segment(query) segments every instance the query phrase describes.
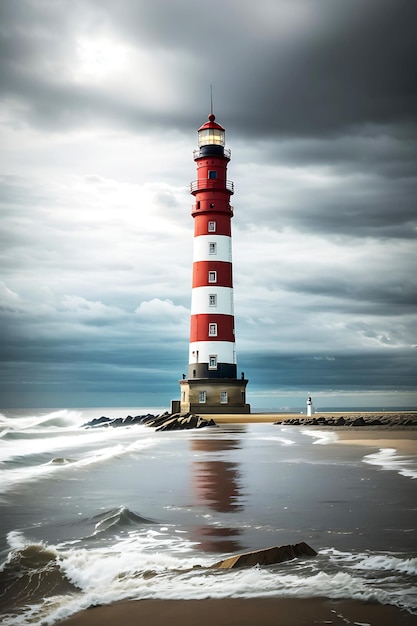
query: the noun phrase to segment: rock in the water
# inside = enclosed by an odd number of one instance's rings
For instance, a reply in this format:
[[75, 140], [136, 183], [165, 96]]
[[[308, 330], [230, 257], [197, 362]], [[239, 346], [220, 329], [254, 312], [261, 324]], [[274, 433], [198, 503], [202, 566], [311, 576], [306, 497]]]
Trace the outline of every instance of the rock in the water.
[[[188, 414], [186, 415], [175, 415], [164, 418], [165, 420], [158, 424], [156, 430], [159, 431], [176, 430], [193, 429], [197, 429], [209, 426], [217, 426], [212, 419], [208, 420], [192, 414]], [[155, 426], [155, 422], [149, 425]]]
[[298, 557], [309, 556], [316, 556], [317, 552], [303, 541], [302, 543], [292, 545], [278, 546], [270, 548], [237, 555], [219, 562], [211, 566], [212, 568], [227, 569], [231, 569], [243, 567], [252, 567], [258, 565], [268, 565], [287, 561]]
[[196, 428], [202, 428], [208, 426], [217, 426], [213, 419], [207, 420], [199, 416], [192, 414], [188, 414], [182, 415], [178, 413], [172, 414], [166, 412], [157, 416], [150, 414], [133, 417], [129, 415], [125, 418], [110, 418], [102, 416], [84, 424], [83, 427], [87, 428], [128, 426], [136, 424], [141, 424], [152, 427], [159, 431], [180, 430]]

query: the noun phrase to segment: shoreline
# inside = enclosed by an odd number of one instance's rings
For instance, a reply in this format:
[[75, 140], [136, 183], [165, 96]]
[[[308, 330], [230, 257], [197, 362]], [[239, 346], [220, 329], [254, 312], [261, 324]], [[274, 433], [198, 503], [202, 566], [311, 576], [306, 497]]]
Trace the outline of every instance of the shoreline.
[[[366, 422], [381, 418], [394, 425], [405, 420], [415, 420], [416, 425], [402, 426], [400, 427], [412, 430], [417, 428], [417, 410], [415, 411], [353, 411], [325, 412], [325, 411], [314, 413], [310, 418], [304, 413], [279, 412], [265, 413], [261, 412], [257, 413], [241, 414], [200, 414], [205, 419], [212, 419], [218, 424], [272, 423], [283, 423], [289, 420], [295, 419], [302, 420], [315, 418], [328, 420], [333, 418], [337, 419], [341, 417], [352, 419], [362, 418]], [[383, 428], [384, 426], [374, 426], [367, 424], [358, 428]], [[335, 429], [347, 428], [351, 429], [357, 427], [345, 426], [335, 426]]]
[[381, 449], [394, 448], [401, 453], [407, 455], [417, 456], [417, 429], [392, 430], [379, 428], [375, 430], [371, 430], [371, 428], [361, 427], [364, 429], [345, 429], [339, 432], [336, 428], [331, 430], [336, 432], [338, 436], [337, 444], [348, 445], [357, 445]]
[[113, 626], [118, 623], [127, 626], [165, 626], [169, 624], [176, 626], [234, 626], [254, 626], [260, 624], [264, 626], [307, 626], [311, 624], [357, 624], [385, 626], [411, 626], [416, 624], [416, 616], [394, 606], [349, 600], [330, 600], [322, 598], [256, 598], [248, 599], [227, 598], [223, 599], [179, 600], [162, 600], [152, 599], [123, 601], [110, 605], [89, 608], [59, 622], [59, 626]]
[[[335, 443], [343, 445], [359, 445], [378, 449], [385, 448], [395, 448], [398, 452], [408, 455], [417, 455], [417, 425], [401, 425], [406, 419], [416, 417], [416, 414], [409, 412], [339, 412], [313, 414], [316, 419], [321, 417], [337, 419], [341, 417], [352, 419], [362, 418], [366, 424], [361, 426], [333, 425], [325, 423], [316, 425], [299, 423], [293, 427], [313, 430], [326, 430], [336, 433], [338, 438]], [[292, 426], [284, 422], [290, 419], [297, 419], [308, 418], [303, 414], [282, 414], [276, 413], [268, 414], [261, 413], [245, 415], [210, 415], [219, 425], [236, 424], [269, 423], [279, 426]], [[377, 426], [366, 423], [382, 416], [388, 422]]]

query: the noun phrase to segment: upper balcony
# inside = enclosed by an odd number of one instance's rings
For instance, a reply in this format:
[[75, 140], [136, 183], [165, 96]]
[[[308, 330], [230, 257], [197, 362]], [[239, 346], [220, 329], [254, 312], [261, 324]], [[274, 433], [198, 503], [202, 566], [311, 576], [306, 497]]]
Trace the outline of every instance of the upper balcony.
[[231, 150], [219, 145], [205, 145], [199, 148], [198, 148], [193, 151], [193, 156], [194, 160], [210, 156], [217, 156], [215, 157], [221, 156], [225, 157], [229, 162], [231, 158]]
[[197, 180], [190, 182], [190, 190], [192, 194], [198, 192], [198, 191], [211, 190], [221, 191], [225, 189], [232, 194], [234, 193], [234, 184], [231, 180], [222, 181], [218, 179], [211, 179], [205, 178], [203, 179]]

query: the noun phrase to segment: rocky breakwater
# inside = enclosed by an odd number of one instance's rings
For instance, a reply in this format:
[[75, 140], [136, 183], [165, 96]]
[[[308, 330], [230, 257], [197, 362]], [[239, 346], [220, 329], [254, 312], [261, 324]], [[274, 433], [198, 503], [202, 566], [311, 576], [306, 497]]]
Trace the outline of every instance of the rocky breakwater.
[[286, 425], [307, 426], [332, 427], [346, 428], [367, 427], [409, 429], [417, 429], [417, 413], [409, 412], [411, 413], [371, 413], [319, 414], [309, 417], [293, 417], [277, 422], [273, 422], [277, 425]]
[[187, 414], [183, 415], [177, 414], [171, 414], [167, 412], [157, 416], [150, 414], [135, 416], [128, 416], [124, 418], [110, 418], [103, 416], [94, 419], [82, 425], [85, 428], [97, 428], [102, 427], [106, 428], [127, 426], [140, 424], [155, 428], [156, 431], [170, 431], [177, 430], [198, 429], [210, 426], [210, 427], [217, 426], [213, 419], [208, 420], [193, 414]]

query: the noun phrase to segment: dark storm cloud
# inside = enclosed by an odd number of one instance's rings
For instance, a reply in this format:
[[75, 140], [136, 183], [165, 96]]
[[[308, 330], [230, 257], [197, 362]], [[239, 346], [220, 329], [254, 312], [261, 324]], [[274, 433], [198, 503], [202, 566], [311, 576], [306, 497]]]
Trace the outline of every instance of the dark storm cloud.
[[281, 355], [279, 359], [273, 361], [260, 355], [258, 363], [263, 373], [258, 377], [262, 384], [267, 386], [274, 382], [271, 376], [272, 371], [276, 383], [289, 387], [302, 384], [306, 388], [317, 389], [336, 388], [342, 384], [345, 389], [352, 388], [361, 389], [365, 377], [368, 384], [368, 389], [403, 389], [407, 387], [411, 390], [415, 388], [415, 381], [413, 375], [413, 369], [415, 365], [415, 355], [409, 349], [396, 354], [392, 357], [386, 358], [379, 353], [357, 354], [350, 355], [345, 353], [337, 354], [327, 358], [301, 355], [295, 356], [291, 354]]
[[[417, 218], [415, 208], [415, 199], [417, 191], [417, 181], [402, 182], [398, 185], [388, 184], [383, 180], [375, 178], [364, 181], [356, 181], [352, 180], [350, 185], [346, 184], [346, 188], [340, 187], [335, 191], [330, 190], [322, 191], [313, 191], [308, 197], [308, 207], [301, 212], [297, 209], [292, 211], [286, 207], [280, 213], [279, 224], [293, 224], [304, 231], [325, 233], [361, 237], [412, 239], [417, 238]], [[270, 223], [275, 223], [273, 217]], [[369, 186], [373, 188], [371, 192]]]
[[[6, 97], [15, 98], [22, 108], [22, 116], [40, 124], [72, 124], [104, 118], [134, 127], [145, 121], [187, 128], [195, 113], [195, 101], [209, 102], [209, 83], [214, 83], [218, 106], [231, 133], [263, 137], [293, 135], [344, 134], [366, 124], [387, 126], [400, 125], [406, 131], [414, 126], [416, 107], [416, 75], [412, 68], [417, 46], [415, 35], [417, 8], [413, 0], [378, 0], [339, 2], [324, 0], [289, 2], [264, 1], [255, 6], [246, 2], [223, 2], [216, 0], [207, 5], [186, 0], [174, 3], [157, 0], [151, 3], [123, 0], [119, 2], [73, 2], [71, 12], [65, 5], [48, 2], [2, 3], [0, 19], [2, 23], [1, 62], [2, 90]], [[183, 95], [181, 107], [173, 107], [168, 95], [157, 116], [138, 97], [133, 106], [127, 103], [123, 93], [111, 93], [68, 83], [66, 73], [75, 62], [77, 36], [91, 37], [102, 31], [114, 33], [125, 44], [147, 47], [155, 57], [165, 51], [171, 58], [188, 58], [193, 61], [175, 76], [176, 89]], [[146, 67], [138, 66], [131, 85], [139, 85]]]
[[197, 59], [198, 76], [189, 74], [178, 78], [181, 89], [190, 80], [207, 89], [207, 84], [214, 81], [230, 130], [268, 137], [272, 134], [314, 134], [325, 132], [337, 132], [366, 123], [387, 124], [400, 122], [406, 124], [415, 120], [417, 81], [412, 66], [416, 53], [415, 24], [417, 9], [412, 0], [403, 0], [393, 3], [387, 0], [352, 1], [335, 3], [327, 0], [275, 1], [265, 1], [255, 5], [244, 2], [224, 2], [216, 0], [207, 5], [185, 1], [169, 3], [160, 0], [152, 3], [112, 2], [103, 3], [123, 33], [132, 40], [143, 41], [155, 50], [163, 46], [174, 53], [184, 51]]

